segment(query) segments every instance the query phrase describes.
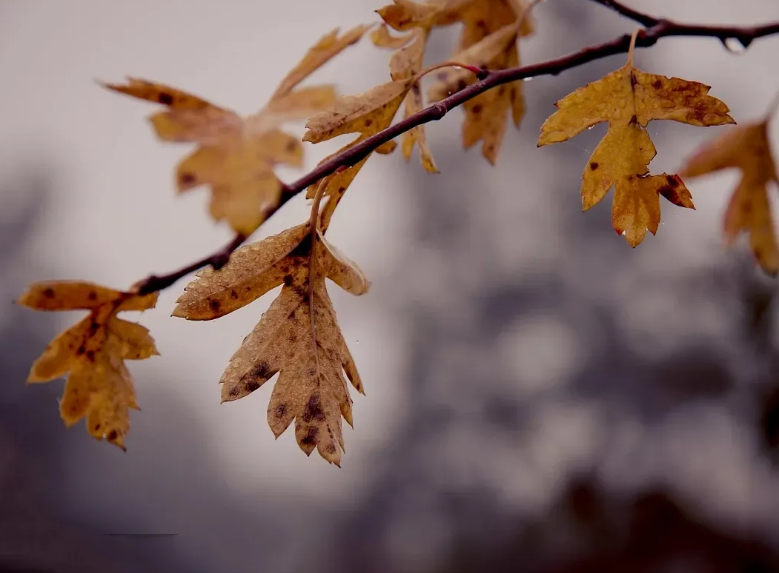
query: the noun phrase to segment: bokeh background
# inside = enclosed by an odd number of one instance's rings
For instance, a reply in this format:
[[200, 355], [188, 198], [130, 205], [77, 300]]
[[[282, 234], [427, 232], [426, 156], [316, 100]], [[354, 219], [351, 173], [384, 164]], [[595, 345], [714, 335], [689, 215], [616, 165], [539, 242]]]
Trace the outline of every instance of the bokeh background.
[[[509, 130], [497, 167], [491, 168], [476, 149], [461, 150], [459, 109], [427, 129], [441, 175], [426, 175], [415, 157], [408, 167], [399, 154], [371, 159], [350, 189], [328, 235], [373, 281], [369, 295], [355, 298], [331, 288], [341, 325], [367, 388], [367, 397], [355, 396], [355, 430], [346, 430], [347, 453], [340, 470], [298, 450], [291, 431], [275, 441], [264, 419], [271, 383], [240, 402], [220, 405], [217, 382], [229, 358], [275, 295], [215, 322], [191, 323], [168, 317], [185, 280], [162, 293], [157, 307], [137, 319], [152, 330], [162, 357], [131, 364], [142, 412], [133, 413], [127, 453], [89, 438], [81, 423], [66, 431], [56, 409], [63, 381], [25, 387], [26, 370], [52, 337], [75, 320], [72, 315], [35, 313], [12, 304], [32, 280], [81, 278], [122, 289], [151, 272], [169, 271], [226, 243], [231, 233], [207, 219], [205, 190], [174, 197], [172, 168], [188, 147], [158, 144], [145, 120], [154, 106], [104, 91], [94, 80], [121, 81], [126, 74], [169, 83], [245, 114], [256, 111], [311, 43], [334, 27], [377, 21], [368, 0], [205, 1], [0, 0], [0, 532], [0, 571], [241, 573], [680, 572], [779, 572], [779, 476], [772, 453], [779, 442], [779, 384], [774, 283], [759, 275], [744, 248], [723, 250], [720, 232], [724, 206], [739, 175], [730, 172], [689, 182], [697, 212], [664, 205], [661, 230], [632, 251], [610, 228], [610, 198], [583, 215], [578, 194], [582, 167], [606, 129], [602, 124], [567, 143], [536, 150], [538, 129], [562, 95], [624, 64], [621, 55], [525, 84], [529, 111], [519, 131]], [[637, 67], [708, 83], [740, 122], [760, 117], [778, 89], [779, 38], [759, 40], [742, 53], [730, 53], [715, 39], [666, 39], [635, 57]], [[633, 30], [633, 23], [585, 0], [550, 0], [536, 8], [537, 34], [521, 46], [524, 62], [542, 61]], [[670, 18], [706, 23], [751, 24], [779, 19], [777, 0], [632, 0], [630, 6]], [[374, 49], [366, 39], [323, 68], [310, 82], [337, 82], [343, 94], [360, 92], [388, 79], [389, 52]], [[656, 121], [649, 129], [658, 149], [652, 172], [673, 172], [698, 145], [718, 131]], [[305, 220], [307, 204], [297, 197], [257, 232], [259, 239]], [[456, 43], [456, 28], [436, 33], [428, 52], [431, 62], [443, 59]], [[307, 146], [307, 169], [343, 142]]]

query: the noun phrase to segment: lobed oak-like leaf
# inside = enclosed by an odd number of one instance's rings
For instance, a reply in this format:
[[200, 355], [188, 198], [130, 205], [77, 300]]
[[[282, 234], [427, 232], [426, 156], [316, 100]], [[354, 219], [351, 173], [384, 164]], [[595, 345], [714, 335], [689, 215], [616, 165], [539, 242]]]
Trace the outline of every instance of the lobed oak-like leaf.
[[231, 359], [221, 379], [223, 403], [247, 396], [279, 372], [267, 411], [269, 425], [278, 438], [295, 419], [295, 435], [300, 448], [309, 455], [315, 447], [324, 459], [339, 466], [343, 450], [342, 417], [352, 426], [351, 401], [343, 373], [360, 393], [364, 393], [360, 377], [338, 326], [335, 313], [325, 286], [325, 277], [357, 296], [366, 293], [370, 284], [358, 267], [341, 254], [318, 231], [313, 270], [311, 266], [311, 233], [307, 224], [301, 224], [277, 235], [239, 249], [223, 269], [203, 271], [184, 291], [173, 314], [190, 320], [208, 320], [220, 317], [245, 305], [272, 289], [282, 285], [282, 291]]
[[657, 152], [646, 130], [648, 121], [666, 119], [697, 126], [712, 126], [734, 123], [725, 103], [707, 94], [710, 87], [700, 83], [643, 72], [629, 63], [597, 81], [576, 90], [555, 104], [559, 109], [542, 124], [538, 147], [568, 140], [584, 130], [600, 122], [608, 122], [608, 132], [592, 154], [584, 171], [581, 192], [583, 210], [588, 210], [603, 199], [611, 188], [615, 188], [612, 210], [612, 226], [633, 248], [641, 243], [648, 231], [656, 235], [660, 221], [660, 195], [678, 206], [694, 209], [690, 192], [676, 174], [649, 175], [648, 165]]
[[33, 309], [51, 311], [76, 310], [90, 310], [88, 316], [56, 337], [33, 365], [27, 382], [45, 382], [67, 375], [66, 385], [60, 404], [61, 416], [66, 425], [70, 426], [86, 416], [89, 433], [98, 440], [105, 440], [125, 450], [124, 438], [130, 428], [129, 409], [138, 409], [132, 378], [123, 361], [145, 359], [158, 354], [153, 340], [144, 326], [117, 318], [117, 313], [124, 311], [141, 311], [155, 307], [158, 293], [141, 296], [85, 282], [64, 281], [34, 283], [19, 297], [17, 303]]
[[688, 160], [679, 173], [686, 177], [695, 177], [729, 168], [739, 168], [742, 172], [742, 176], [730, 200], [724, 219], [724, 232], [726, 240], [730, 245], [741, 232], [748, 233], [751, 250], [757, 261], [766, 273], [773, 275], [779, 274], [779, 253], [768, 196], [768, 183], [778, 182], [776, 166], [771, 153], [768, 135], [768, 120], [734, 128], [704, 145]]
[[127, 84], [105, 84], [108, 89], [167, 106], [167, 110], [154, 114], [150, 120], [159, 138], [164, 141], [197, 143], [198, 148], [179, 163], [176, 172], [177, 191], [182, 192], [206, 185], [211, 189], [210, 215], [216, 220], [226, 220], [236, 232], [250, 235], [281, 202], [282, 184], [273, 171], [278, 163], [300, 168], [303, 160], [303, 149], [299, 139], [278, 129], [284, 122], [300, 120], [329, 107], [336, 99], [335, 87], [327, 85], [294, 89], [301, 81], [334, 56], [360, 39], [369, 26], [357, 26], [339, 37], [337, 29], [326, 35], [310, 49], [297, 66], [284, 78], [266, 106], [256, 114], [243, 118], [233, 111], [215, 105], [198, 97], [165, 85], [129, 77]]

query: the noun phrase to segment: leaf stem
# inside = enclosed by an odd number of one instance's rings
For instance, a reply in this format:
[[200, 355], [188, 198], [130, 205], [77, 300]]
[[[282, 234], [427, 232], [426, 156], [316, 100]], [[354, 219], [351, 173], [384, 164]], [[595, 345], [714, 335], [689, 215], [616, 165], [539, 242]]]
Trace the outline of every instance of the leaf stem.
[[642, 28], [638, 27], [634, 29], [632, 34], [628, 51], [628, 57], [627, 62], [628, 66], [633, 67], [633, 63], [635, 47], [637, 37]]
[[484, 79], [489, 75], [490, 71], [473, 65], [451, 61], [446, 61], [432, 65], [416, 74], [412, 79], [412, 83], [416, 83], [424, 76], [431, 72], [442, 68], [453, 67], [461, 68], [471, 72], [479, 79]]

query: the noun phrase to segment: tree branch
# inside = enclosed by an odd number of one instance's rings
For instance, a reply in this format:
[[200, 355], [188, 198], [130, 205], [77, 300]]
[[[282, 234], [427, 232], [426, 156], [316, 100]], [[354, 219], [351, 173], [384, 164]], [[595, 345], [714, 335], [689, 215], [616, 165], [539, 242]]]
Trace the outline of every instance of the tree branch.
[[[442, 119], [450, 110], [499, 85], [523, 79], [545, 75], [557, 75], [566, 70], [609, 56], [628, 52], [631, 36], [627, 34], [606, 42], [587, 47], [567, 55], [540, 63], [494, 71], [484, 70], [479, 81], [385, 129], [327, 160], [299, 179], [284, 186], [279, 204], [268, 211], [267, 216], [271, 216], [292, 198], [321, 179], [339, 170], [351, 167], [373, 152], [381, 145], [420, 125]], [[591, 0], [645, 26], [638, 34], [635, 47], [642, 48], [653, 46], [660, 38], [685, 36], [718, 38], [727, 48], [726, 40], [738, 40], [746, 49], [755, 39], [779, 33], [779, 22], [758, 26], [714, 26], [681, 24], [665, 19], [658, 19], [627, 7], [616, 0]], [[230, 243], [215, 253], [182, 269], [163, 276], [152, 275], [136, 284], [138, 292], [145, 294], [166, 288], [184, 276], [206, 265], [210, 265], [217, 269], [226, 264], [231, 253], [248, 238], [238, 234]]]
[[219, 250], [204, 258], [178, 270], [165, 275], [151, 275], [135, 284], [130, 290], [140, 295], [144, 295], [167, 288], [183, 277], [201, 268], [209, 265], [216, 269], [223, 267], [229, 260], [231, 255], [248, 237], [241, 234], [237, 234], [229, 243]]

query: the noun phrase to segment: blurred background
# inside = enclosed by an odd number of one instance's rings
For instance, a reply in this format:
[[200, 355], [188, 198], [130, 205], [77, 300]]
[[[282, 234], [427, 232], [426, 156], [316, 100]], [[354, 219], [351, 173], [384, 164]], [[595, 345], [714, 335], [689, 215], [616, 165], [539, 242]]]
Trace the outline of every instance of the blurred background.
[[[121, 289], [152, 272], [167, 272], [226, 244], [230, 231], [208, 220], [205, 189], [175, 198], [172, 170], [189, 147], [159, 144], [145, 120], [155, 106], [104, 91], [94, 81], [120, 81], [127, 75], [168, 83], [245, 114], [257, 111], [309, 46], [330, 29], [375, 21], [380, 2], [361, 0], [104, 2], [97, 0], [0, 0], [0, 487], [0, 571], [229, 573], [712, 572], [779, 572], [779, 476], [773, 456], [779, 442], [779, 393], [775, 285], [757, 272], [744, 246], [723, 250], [720, 223], [737, 171], [688, 182], [698, 211], [681, 210], [664, 201], [661, 229], [633, 251], [610, 227], [611, 196], [583, 215], [578, 191], [583, 166], [607, 128], [600, 125], [566, 143], [536, 150], [539, 127], [560, 97], [624, 64], [622, 55], [524, 84], [529, 111], [519, 130], [509, 129], [497, 166], [490, 167], [477, 149], [462, 151], [460, 109], [426, 128], [441, 175], [427, 175], [414, 157], [407, 167], [399, 153], [371, 159], [349, 191], [327, 236], [373, 280], [370, 294], [357, 298], [330, 288], [342, 328], [368, 392], [354, 399], [355, 430], [345, 429], [347, 452], [339, 469], [298, 450], [291, 430], [275, 441], [264, 419], [272, 384], [237, 402], [220, 405], [218, 380], [231, 355], [276, 294], [216, 322], [190, 323], [168, 316], [186, 280], [163, 292], [155, 310], [125, 317], [149, 326], [162, 356], [130, 364], [143, 412], [133, 412], [127, 453], [89, 438], [82, 423], [66, 431], [57, 409], [64, 382], [24, 386], [29, 366], [56, 333], [72, 324], [77, 315], [35, 313], [12, 304], [28, 282], [50, 279], [84, 279]], [[740, 123], [760, 117], [779, 87], [776, 65], [778, 38], [759, 40], [742, 53], [729, 53], [718, 40], [673, 38], [635, 55], [638, 68], [707, 83]], [[585, 0], [549, 0], [536, 9], [537, 34], [522, 43], [523, 62], [539, 62], [631, 31], [635, 24]], [[777, 0], [633, 0], [625, 3], [659, 16], [702, 23], [751, 24], [779, 20]], [[311, 77], [310, 83], [336, 82], [342, 93], [357, 93], [387, 80], [389, 55], [364, 40]], [[699, 144], [721, 131], [656, 121], [648, 126], [658, 150], [651, 172], [674, 172]], [[299, 196], [258, 231], [258, 239], [305, 220], [307, 205]], [[456, 43], [457, 29], [436, 32], [428, 51], [430, 62], [443, 60]], [[339, 140], [307, 148], [306, 169], [345, 142]]]

